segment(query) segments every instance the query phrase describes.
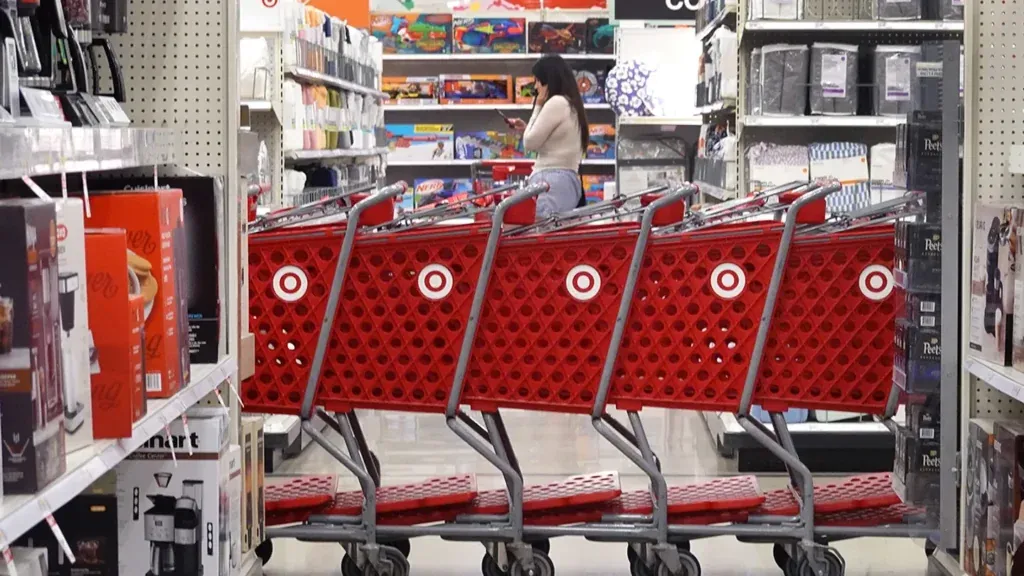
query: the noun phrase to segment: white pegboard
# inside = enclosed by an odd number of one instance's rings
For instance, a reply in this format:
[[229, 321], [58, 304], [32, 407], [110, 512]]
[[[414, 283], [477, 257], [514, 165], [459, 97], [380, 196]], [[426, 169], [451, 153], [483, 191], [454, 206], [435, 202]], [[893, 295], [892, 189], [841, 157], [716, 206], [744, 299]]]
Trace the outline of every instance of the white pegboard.
[[[964, 192], [972, 191], [977, 202], [1009, 202], [1024, 203], [1024, 177], [1009, 171], [1011, 146], [1024, 144], [1024, 98], [1016, 91], [1024, 87], [1024, 67], [1017, 62], [1024, 39], [1020, 34], [1024, 27], [1024, 8], [1018, 3], [999, 0], [976, 0], [968, 5], [966, 26], [969, 33], [966, 43], [966, 108], [965, 175]], [[1024, 403], [1019, 402], [972, 377], [973, 400], [970, 417], [1024, 417]], [[967, 247], [973, 245], [969, 235], [962, 239]], [[963, 272], [970, 277], [969, 267]], [[965, 314], [965, 323], [970, 318]]]

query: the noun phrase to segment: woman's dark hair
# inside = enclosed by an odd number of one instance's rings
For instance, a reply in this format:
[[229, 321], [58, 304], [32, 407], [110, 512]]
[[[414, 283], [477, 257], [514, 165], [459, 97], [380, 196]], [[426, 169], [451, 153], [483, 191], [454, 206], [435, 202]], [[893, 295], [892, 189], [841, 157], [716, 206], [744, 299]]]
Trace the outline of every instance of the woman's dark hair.
[[554, 96], [563, 96], [575, 111], [580, 129], [580, 136], [581, 148], [585, 152], [590, 141], [589, 128], [583, 103], [575, 76], [568, 64], [559, 55], [546, 55], [537, 61], [532, 68], [532, 73], [539, 83], [547, 87], [548, 99]]

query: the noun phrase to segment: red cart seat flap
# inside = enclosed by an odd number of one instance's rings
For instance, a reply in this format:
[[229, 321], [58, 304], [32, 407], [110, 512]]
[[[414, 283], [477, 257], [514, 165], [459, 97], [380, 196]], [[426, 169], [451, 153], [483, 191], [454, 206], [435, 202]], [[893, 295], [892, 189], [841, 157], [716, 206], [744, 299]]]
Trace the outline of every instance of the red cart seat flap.
[[[468, 474], [433, 478], [418, 483], [380, 487], [377, 492], [377, 511], [382, 514], [408, 511], [426, 508], [451, 506], [470, 503], [477, 494], [476, 480], [474, 475]], [[332, 505], [323, 514], [349, 515], [359, 515], [362, 511], [363, 500], [361, 490], [338, 492]]]
[[[717, 479], [702, 483], [682, 486], [670, 486], [668, 496], [668, 511], [670, 515], [698, 515], [731, 510], [752, 510], [765, 503], [765, 496], [761, 491], [754, 476], [739, 476]], [[647, 489], [624, 493], [609, 505], [607, 512], [613, 514], [650, 514], [653, 510], [653, 502]]]
[[333, 475], [313, 475], [282, 478], [268, 478], [264, 497], [266, 514], [288, 510], [308, 510], [324, 506], [332, 501], [337, 490], [337, 477]]
[[[612, 501], [622, 493], [618, 473], [613, 471], [603, 473], [572, 476], [564, 480], [547, 484], [524, 487], [524, 511], [540, 511], [582, 506]], [[472, 514], [503, 514], [508, 512], [508, 498], [505, 489], [481, 491], [471, 507]]]
[[[891, 488], [891, 473], [878, 473], [849, 477], [838, 482], [815, 487], [815, 515], [825, 515], [887, 507], [901, 503], [898, 496]], [[767, 492], [765, 502], [757, 511], [757, 515], [790, 516], [800, 514], [800, 505], [790, 488]]]

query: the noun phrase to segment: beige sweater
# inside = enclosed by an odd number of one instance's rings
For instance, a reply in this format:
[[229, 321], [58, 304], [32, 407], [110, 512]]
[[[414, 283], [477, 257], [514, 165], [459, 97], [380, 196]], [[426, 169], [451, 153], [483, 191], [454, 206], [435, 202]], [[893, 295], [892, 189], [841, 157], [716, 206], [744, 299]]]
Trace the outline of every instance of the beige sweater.
[[553, 96], [541, 107], [535, 109], [527, 125], [524, 136], [524, 149], [529, 152], [537, 152], [537, 157], [533, 171], [548, 169], [563, 169], [577, 171], [584, 154], [580, 145], [579, 124], [574, 110], [564, 96]]

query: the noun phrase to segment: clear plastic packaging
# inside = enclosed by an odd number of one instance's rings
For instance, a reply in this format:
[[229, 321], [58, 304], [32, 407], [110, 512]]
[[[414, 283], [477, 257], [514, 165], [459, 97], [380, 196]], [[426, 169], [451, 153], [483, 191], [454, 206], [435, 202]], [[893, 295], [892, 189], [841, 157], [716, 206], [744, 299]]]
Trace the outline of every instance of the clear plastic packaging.
[[856, 115], [858, 106], [858, 47], [854, 45], [822, 43], [814, 43], [811, 48], [810, 106], [812, 115]]
[[904, 116], [912, 110], [913, 79], [918, 63], [921, 59], [921, 46], [876, 46], [874, 60], [873, 110], [875, 115], [892, 116]]
[[923, 17], [923, 0], [875, 0], [873, 19], [880, 20], [921, 20]]
[[760, 86], [761, 114], [780, 116], [801, 116], [805, 114], [807, 100], [808, 46], [780, 44], [764, 46], [761, 50], [760, 75], [755, 80]]

